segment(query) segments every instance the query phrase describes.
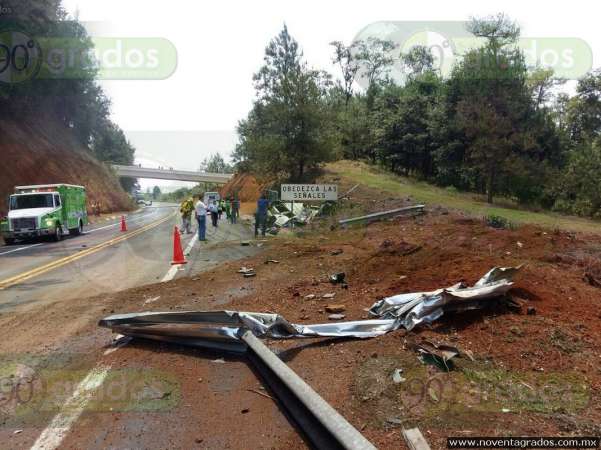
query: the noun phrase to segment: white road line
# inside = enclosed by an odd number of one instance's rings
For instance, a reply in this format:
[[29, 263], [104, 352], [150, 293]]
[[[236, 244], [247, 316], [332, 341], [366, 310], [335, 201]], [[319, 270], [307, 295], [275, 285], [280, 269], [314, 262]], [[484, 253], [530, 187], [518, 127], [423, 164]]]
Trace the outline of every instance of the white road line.
[[69, 432], [72, 426], [80, 416], [91, 399], [95, 390], [102, 385], [108, 374], [110, 367], [106, 366], [101, 366], [93, 369], [80, 383], [75, 390], [72, 395], [63, 406], [61, 410], [53, 419], [49, 425], [38, 438], [31, 448], [31, 450], [54, 450], [60, 447], [61, 443]]
[[[65, 438], [73, 425], [81, 415], [90, 401], [95, 390], [100, 387], [108, 375], [111, 366], [104, 365], [92, 369], [77, 387], [73, 394], [63, 406], [61, 411], [56, 415], [48, 426], [38, 438], [31, 448], [31, 450], [57, 450]], [[103, 354], [105, 356], [110, 354], [129, 343], [130, 338], [122, 338], [115, 346], [106, 350]], [[198, 237], [194, 236], [189, 242], [184, 253], [187, 254], [191, 251]], [[172, 280], [180, 266], [175, 265], [171, 267], [167, 275], [163, 278], [163, 282], [168, 281], [167, 278], [173, 270]]]
[[[167, 282], [172, 280], [180, 269], [180, 265], [173, 265], [166, 274], [161, 281], [162, 283]], [[184, 251], [184, 255], [188, 255], [197, 241], [197, 236], [193, 236], [191, 240], [189, 242], [185, 250]]]
[[0, 253], [0, 255], [3, 255], [12, 253], [24, 250], [42, 245], [43, 245], [42, 243], [38, 243], [38, 244], [29, 245], [24, 247], [22, 247], [15, 249], [3, 252]]

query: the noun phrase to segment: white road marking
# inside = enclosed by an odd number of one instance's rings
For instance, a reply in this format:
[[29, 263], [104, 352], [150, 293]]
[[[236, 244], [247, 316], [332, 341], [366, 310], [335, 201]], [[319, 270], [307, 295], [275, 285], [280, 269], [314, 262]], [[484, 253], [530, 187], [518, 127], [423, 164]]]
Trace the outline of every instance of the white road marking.
[[[178, 265], [173, 265], [166, 274], [161, 281], [162, 283], [170, 281], [174, 278], [178, 271], [179, 270], [184, 270]], [[184, 255], [188, 255], [197, 241], [197, 235], [196, 237], [195, 234], [189, 242], [185, 250], [184, 251]]]
[[31, 448], [31, 450], [53, 450], [59, 448], [62, 442], [70, 430], [72, 426], [80, 416], [91, 399], [95, 390], [102, 385], [108, 374], [110, 367], [106, 366], [100, 366], [91, 370], [86, 377], [82, 380], [73, 393], [63, 406], [61, 410], [53, 419], [49, 425], [38, 438]]
[[[98, 366], [91, 370], [78, 386], [68, 401], [64, 404], [62, 409], [38, 438], [31, 448], [31, 450], [53, 450], [58, 449], [73, 425], [81, 415], [92, 397], [95, 390], [100, 387], [108, 375], [111, 366]], [[103, 356], [109, 355], [124, 346], [128, 344], [131, 338], [122, 337], [115, 345], [104, 352]], [[198, 238], [194, 235], [186, 247], [184, 254], [189, 254]], [[180, 268], [176, 265], [171, 267], [168, 273], [163, 279], [163, 283], [172, 271], [171, 280]]]
[[43, 245], [42, 243], [38, 243], [36, 244], [30, 245], [7, 251], [3, 252], [0, 253], [0, 255], [3, 255], [12, 253], [24, 250], [42, 245]]

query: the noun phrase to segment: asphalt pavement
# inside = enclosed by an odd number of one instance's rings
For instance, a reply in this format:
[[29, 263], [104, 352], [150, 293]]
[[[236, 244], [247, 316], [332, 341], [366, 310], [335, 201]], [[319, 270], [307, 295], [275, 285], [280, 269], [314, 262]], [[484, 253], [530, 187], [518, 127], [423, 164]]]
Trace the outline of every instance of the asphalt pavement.
[[118, 291], [196, 273], [225, 260], [243, 256], [245, 251], [231, 245], [226, 251], [217, 245], [251, 238], [250, 230], [242, 225], [231, 225], [222, 220], [216, 230], [209, 224], [207, 232], [208, 239], [207, 243], [199, 243], [194, 233], [181, 235], [182, 246], [186, 251], [189, 264], [173, 268], [170, 263], [173, 255], [173, 229], [180, 223], [176, 205], [158, 204], [147, 207], [126, 216], [127, 232], [120, 231], [120, 219], [87, 227], [83, 235], [68, 237], [59, 242], [40, 241], [20, 245], [0, 247], [0, 313], [5, 313], [15, 308], [47, 302], [61, 301], [76, 297], [87, 297], [102, 293]]

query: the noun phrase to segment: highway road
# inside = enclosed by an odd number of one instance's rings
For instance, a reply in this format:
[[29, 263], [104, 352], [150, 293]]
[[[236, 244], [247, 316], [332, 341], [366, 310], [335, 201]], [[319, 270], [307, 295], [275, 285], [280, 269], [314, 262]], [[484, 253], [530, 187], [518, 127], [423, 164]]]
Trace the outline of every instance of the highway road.
[[226, 252], [213, 249], [215, 243], [235, 242], [252, 237], [248, 228], [241, 225], [231, 225], [222, 220], [216, 230], [208, 226], [208, 243], [200, 245], [194, 233], [182, 235], [182, 246], [188, 254], [189, 264], [172, 268], [173, 236], [174, 225], [179, 224], [176, 205], [157, 204], [127, 215], [127, 232], [121, 232], [119, 218], [87, 227], [83, 235], [68, 237], [59, 242], [39, 242], [0, 247], [0, 313], [5, 313], [17, 307], [24, 307], [73, 298], [89, 297], [100, 293], [113, 292], [196, 273], [224, 260], [241, 256], [250, 251], [246, 248], [233, 246]]
[[[208, 243], [199, 243], [195, 234], [181, 236], [189, 264], [171, 267], [173, 230], [178, 221], [176, 205], [159, 204], [130, 214], [127, 219], [128, 232], [121, 232], [118, 219], [89, 226], [84, 235], [68, 238], [59, 243], [45, 242], [0, 247], [0, 448], [44, 450], [64, 449], [231, 448], [304, 448], [303, 442], [277, 404], [263, 388], [255, 372], [244, 359], [213, 352], [134, 340], [113, 342], [111, 331], [97, 327], [98, 320], [111, 313], [126, 310], [150, 310], [180, 308], [214, 309], [227, 308], [228, 298], [243, 295], [248, 290], [212, 288], [210, 276], [200, 284], [195, 277], [180, 281], [194, 286], [190, 292], [180, 288], [181, 295], [170, 301], [155, 296], [156, 287], [144, 286], [202, 272], [220, 263], [250, 256], [259, 250], [256, 246], [241, 246], [240, 241], [252, 238], [248, 224], [231, 225], [222, 221], [217, 229], [208, 226]], [[137, 288], [131, 296], [136, 300], [127, 306], [112, 301], [112, 294], [130, 288]]]

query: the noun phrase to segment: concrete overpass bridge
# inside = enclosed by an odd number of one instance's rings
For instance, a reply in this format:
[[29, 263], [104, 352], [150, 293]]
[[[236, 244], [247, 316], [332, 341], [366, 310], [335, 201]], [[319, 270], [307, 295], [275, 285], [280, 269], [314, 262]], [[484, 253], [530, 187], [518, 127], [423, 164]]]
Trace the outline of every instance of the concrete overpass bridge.
[[235, 174], [226, 174], [199, 172], [167, 169], [147, 168], [136, 166], [112, 165], [118, 177], [171, 180], [193, 182], [203, 182], [221, 184], [226, 184]]

